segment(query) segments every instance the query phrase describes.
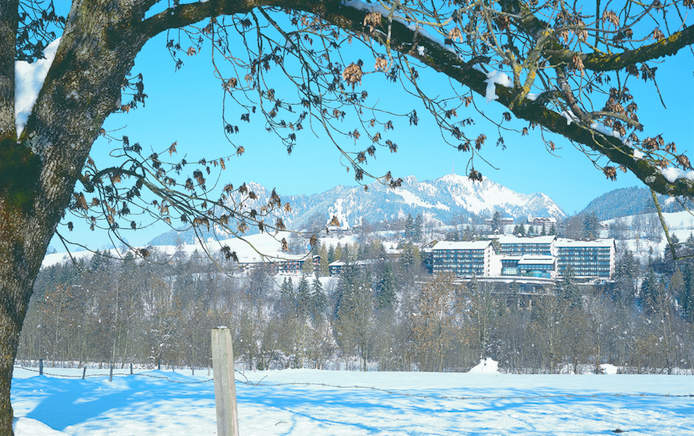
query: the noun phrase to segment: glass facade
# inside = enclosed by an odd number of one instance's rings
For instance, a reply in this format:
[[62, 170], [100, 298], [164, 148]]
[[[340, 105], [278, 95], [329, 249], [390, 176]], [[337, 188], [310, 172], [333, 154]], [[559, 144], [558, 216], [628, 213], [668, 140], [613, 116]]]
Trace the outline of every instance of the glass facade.
[[452, 272], [460, 276], [483, 276], [485, 272], [485, 253], [486, 249], [439, 249], [433, 248], [433, 273]]
[[506, 237], [502, 236], [499, 241], [502, 253], [496, 253], [490, 241], [486, 246], [485, 241], [455, 242], [442, 241], [433, 247], [431, 261], [433, 273], [452, 272], [459, 276], [519, 276], [552, 278], [565, 275], [570, 268], [575, 277], [587, 279], [610, 279], [614, 270], [614, 240], [580, 241], [567, 239]]
[[610, 278], [612, 270], [612, 251], [610, 246], [558, 246], [558, 271], [563, 276], [570, 267], [575, 277], [589, 277]]
[[544, 255], [548, 256], [553, 254], [551, 249], [553, 243], [549, 242], [545, 243], [518, 242], [506, 243], [502, 241], [500, 244], [502, 255], [519, 256], [527, 254], [536, 255]]

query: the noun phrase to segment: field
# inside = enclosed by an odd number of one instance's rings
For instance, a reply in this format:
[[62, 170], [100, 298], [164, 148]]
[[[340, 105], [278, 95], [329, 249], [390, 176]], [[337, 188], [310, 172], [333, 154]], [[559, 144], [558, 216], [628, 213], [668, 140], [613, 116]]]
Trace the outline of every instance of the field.
[[[236, 375], [241, 435], [471, 434], [613, 434], [614, 429], [631, 435], [694, 434], [694, 377], [658, 375], [531, 375], [384, 372], [342, 372], [299, 369], [279, 371], [249, 372]], [[87, 380], [81, 380], [81, 369], [45, 369], [49, 376], [39, 376], [33, 371], [17, 368], [14, 375], [12, 395], [18, 436], [77, 435], [216, 435], [213, 384], [206, 372], [141, 371], [131, 376], [120, 370], [110, 383], [105, 370], [89, 370]]]

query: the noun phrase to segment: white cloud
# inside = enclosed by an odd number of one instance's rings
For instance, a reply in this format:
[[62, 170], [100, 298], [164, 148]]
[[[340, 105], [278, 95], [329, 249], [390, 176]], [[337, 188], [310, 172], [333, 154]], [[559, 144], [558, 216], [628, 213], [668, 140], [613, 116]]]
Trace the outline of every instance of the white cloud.
[[18, 134], [23, 130], [39, 92], [56, 53], [59, 44], [60, 38], [59, 38], [49, 44], [44, 51], [45, 58], [37, 60], [32, 63], [24, 61], [19, 61], [15, 62], [15, 104], [16, 126]]

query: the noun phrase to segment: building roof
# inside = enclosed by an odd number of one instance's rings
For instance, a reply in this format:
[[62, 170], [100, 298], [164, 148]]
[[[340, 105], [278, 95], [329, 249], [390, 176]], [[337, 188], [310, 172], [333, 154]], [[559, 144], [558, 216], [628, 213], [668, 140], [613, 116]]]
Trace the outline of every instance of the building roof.
[[575, 240], [562, 238], [558, 238], [555, 244], [558, 247], [610, 247], [615, 245], [615, 240], [611, 238], [604, 239], [600, 239], [588, 241]]
[[434, 245], [433, 250], [484, 250], [491, 244], [491, 240], [483, 240], [481, 241], [439, 241]]
[[334, 266], [338, 266], [351, 265], [355, 266], [360, 265], [368, 265], [376, 263], [378, 261], [375, 259], [367, 259], [365, 260], [355, 260], [357, 261], [347, 263], [343, 261], [339, 260], [328, 264], [329, 267]]
[[546, 236], [528, 237], [520, 237], [513, 235], [502, 235], [498, 237], [498, 241], [502, 244], [551, 244], [557, 237], [553, 235]]
[[551, 265], [555, 263], [555, 256], [537, 255], [522, 255], [518, 263], [520, 265]]

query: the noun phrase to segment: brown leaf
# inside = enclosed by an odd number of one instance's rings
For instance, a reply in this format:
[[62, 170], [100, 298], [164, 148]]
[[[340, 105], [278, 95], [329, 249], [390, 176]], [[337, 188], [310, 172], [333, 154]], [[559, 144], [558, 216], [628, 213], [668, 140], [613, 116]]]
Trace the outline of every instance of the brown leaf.
[[358, 64], [352, 63], [347, 66], [344, 70], [342, 74], [343, 79], [354, 88], [357, 83], [361, 84], [361, 80], [363, 75], [361, 68]]

